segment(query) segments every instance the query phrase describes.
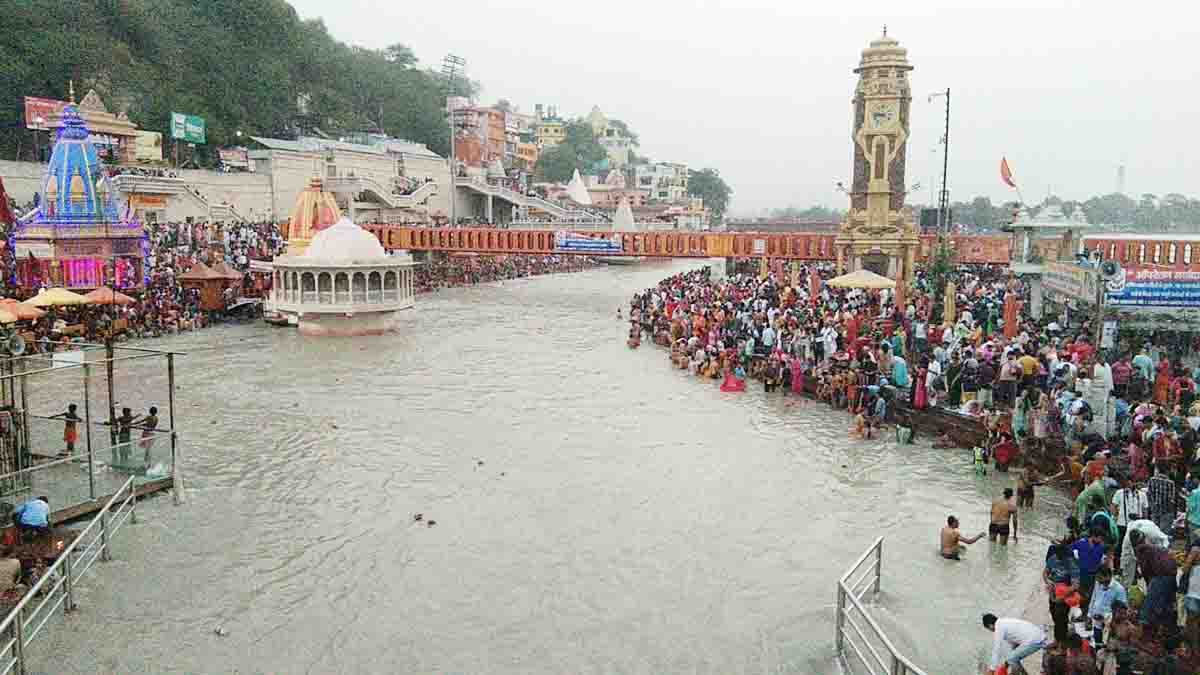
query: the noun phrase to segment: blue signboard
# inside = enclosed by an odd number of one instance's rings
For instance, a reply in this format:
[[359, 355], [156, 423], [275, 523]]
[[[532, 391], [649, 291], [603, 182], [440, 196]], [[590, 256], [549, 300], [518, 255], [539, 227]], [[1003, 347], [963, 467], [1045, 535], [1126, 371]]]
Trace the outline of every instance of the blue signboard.
[[599, 254], [617, 254], [622, 253], [622, 246], [620, 240], [610, 240], [606, 238], [595, 238], [559, 230], [555, 235], [555, 250], [563, 252]]
[[1146, 268], [1124, 270], [1125, 278], [1123, 286], [1117, 291], [1109, 290], [1106, 299], [1108, 305], [1123, 307], [1157, 307], [1200, 308], [1200, 272]]

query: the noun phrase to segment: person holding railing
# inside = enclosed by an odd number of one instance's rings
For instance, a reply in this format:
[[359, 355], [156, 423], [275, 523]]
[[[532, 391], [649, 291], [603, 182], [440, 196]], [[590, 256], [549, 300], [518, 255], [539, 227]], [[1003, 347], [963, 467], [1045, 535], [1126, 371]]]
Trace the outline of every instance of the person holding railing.
[[64, 420], [64, 432], [63, 439], [66, 446], [65, 450], [60, 452], [59, 455], [64, 457], [73, 455], [75, 450], [75, 444], [78, 439], [78, 422], [82, 420], [77, 413], [77, 405], [72, 403], [68, 407], [67, 411], [51, 417], [50, 419], [61, 418]]

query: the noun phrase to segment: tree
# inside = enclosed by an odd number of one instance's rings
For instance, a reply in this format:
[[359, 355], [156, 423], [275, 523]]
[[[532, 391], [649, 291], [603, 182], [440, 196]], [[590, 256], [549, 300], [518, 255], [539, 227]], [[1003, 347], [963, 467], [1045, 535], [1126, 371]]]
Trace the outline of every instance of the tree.
[[972, 202], [972, 213], [975, 227], [988, 229], [992, 228], [995, 222], [995, 210], [989, 198], [987, 197], [976, 197]]
[[732, 190], [721, 177], [717, 170], [708, 168], [697, 171], [692, 171], [689, 176], [688, 185], [688, 195], [702, 198], [706, 207], [710, 209], [714, 222], [721, 222], [729, 204]]
[[607, 158], [607, 152], [599, 143], [594, 134], [590, 125], [585, 120], [577, 119], [566, 123], [564, 139], [556, 146], [545, 152], [540, 156], [536, 165], [536, 172], [544, 180], [556, 182], [565, 182], [570, 179], [576, 169], [584, 173], [592, 173], [598, 164]]
[[620, 134], [629, 140], [632, 147], [640, 147], [640, 143], [638, 135], [630, 129], [625, 121], [618, 119], [609, 119], [609, 126], [618, 130]]

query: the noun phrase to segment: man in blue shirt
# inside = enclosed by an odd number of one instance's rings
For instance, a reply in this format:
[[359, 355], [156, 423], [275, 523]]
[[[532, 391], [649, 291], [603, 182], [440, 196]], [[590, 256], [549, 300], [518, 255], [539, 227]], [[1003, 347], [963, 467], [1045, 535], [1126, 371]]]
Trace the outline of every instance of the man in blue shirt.
[[1113, 602], [1118, 600], [1124, 604], [1128, 605], [1128, 596], [1123, 586], [1113, 578], [1112, 570], [1107, 566], [1102, 566], [1096, 574], [1096, 582], [1089, 606], [1087, 615], [1092, 618], [1094, 634], [1093, 640], [1098, 646], [1103, 640], [1102, 636], [1105, 623], [1111, 616]]
[[13, 511], [14, 524], [24, 533], [42, 534], [49, 531], [49, 509], [48, 496], [39, 496], [20, 505]]
[[1078, 562], [1080, 575], [1080, 591], [1086, 596], [1091, 596], [1097, 573], [1103, 564], [1106, 548], [1104, 542], [1105, 534], [1101, 528], [1093, 528], [1087, 538], [1081, 538], [1072, 545], [1072, 549]]

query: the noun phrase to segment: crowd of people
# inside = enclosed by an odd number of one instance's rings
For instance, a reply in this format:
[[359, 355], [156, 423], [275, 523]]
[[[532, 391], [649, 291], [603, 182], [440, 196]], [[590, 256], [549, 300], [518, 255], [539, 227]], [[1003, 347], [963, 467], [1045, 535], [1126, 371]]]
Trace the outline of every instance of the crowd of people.
[[[886, 425], [894, 425], [898, 442], [912, 442], [918, 416], [932, 421], [931, 407], [976, 430], [971, 449], [977, 471], [1010, 471], [1012, 486], [996, 497], [986, 535], [998, 546], [1018, 537], [1018, 512], [1033, 506], [1036, 486], [1052, 484], [1073, 494], [1075, 506], [1063, 516], [1061, 533], [1047, 548], [1045, 574], [1052, 628], [1018, 617], [982, 616], [995, 641], [989, 672], [1022, 672], [1021, 661], [1041, 651], [1045, 673], [1076, 675], [1137, 672], [1172, 673], [1198, 672], [1200, 653], [1200, 463], [1196, 457], [1200, 427], [1200, 368], [1184, 366], [1194, 342], [1173, 332], [1127, 338], [1097, 349], [1092, 322], [1084, 311], [1036, 319], [1030, 316], [1028, 289], [1004, 270], [960, 267], [941, 280], [920, 273], [910, 287], [896, 290], [839, 289], [828, 283], [833, 271], [818, 265], [791, 274], [743, 273], [719, 280], [707, 268], [670, 277], [631, 299], [627, 345], [637, 348], [645, 334], [670, 351], [671, 364], [730, 392], [744, 391], [748, 383], [760, 381], [765, 391], [813, 396], [849, 413], [853, 435], [871, 439]], [[949, 516], [941, 534], [941, 557], [957, 561], [962, 547], [980, 539], [960, 534], [957, 517]], [[934, 439], [934, 447], [953, 448], [963, 440], [947, 434]]]
[[556, 273], [581, 271], [597, 264], [593, 259], [581, 256], [525, 255], [491, 256], [469, 254], [434, 258], [416, 269], [415, 286], [417, 292], [428, 292], [446, 288]]

